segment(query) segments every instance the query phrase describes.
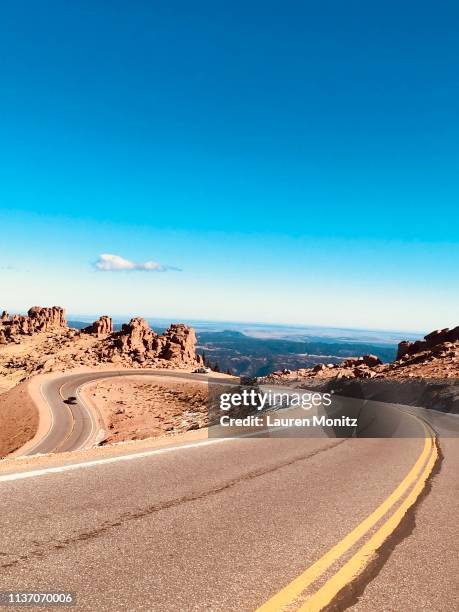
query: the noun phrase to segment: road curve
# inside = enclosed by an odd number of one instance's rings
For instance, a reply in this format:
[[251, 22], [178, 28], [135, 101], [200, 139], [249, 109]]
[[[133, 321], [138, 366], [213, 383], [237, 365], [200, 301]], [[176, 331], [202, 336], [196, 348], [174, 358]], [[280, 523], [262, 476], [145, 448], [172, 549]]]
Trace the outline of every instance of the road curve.
[[[404, 416], [415, 437], [390, 439], [271, 438], [267, 439], [216, 439], [133, 453], [132, 448], [101, 459], [79, 460], [78, 465], [67, 455], [57, 467], [20, 473], [0, 474], [0, 527], [3, 533], [0, 560], [0, 590], [63, 590], [77, 593], [77, 610], [232, 611], [299, 609], [315, 594], [321, 601], [342, 584], [341, 569], [350, 583], [355, 578], [344, 568], [356, 556], [372, 549], [374, 538], [388, 537], [416, 501], [436, 459], [434, 440], [411, 415]], [[378, 610], [370, 603], [366, 610]], [[319, 610], [319, 606], [304, 609]]]
[[[458, 556], [446, 528], [452, 524], [441, 517], [453, 500], [458, 455], [456, 441], [448, 438], [446, 470], [439, 499], [437, 476], [427, 499], [435, 508], [411, 536], [409, 524], [435, 470], [439, 469], [438, 446], [431, 428], [414, 408], [397, 416], [397, 427], [403, 426], [406, 438], [316, 438], [214, 439], [137, 451], [131, 446], [104, 449], [104, 454], [76, 460], [69, 455], [55, 455], [53, 467], [0, 471], [0, 528], [3, 532], [0, 553], [0, 590], [73, 591], [77, 598], [76, 610], [235, 611], [324, 610], [330, 603], [339, 611], [351, 606], [363, 612], [397, 609], [448, 611], [455, 608], [454, 592], [441, 581], [429, 583], [417, 608], [416, 599], [426, 583], [425, 573], [412, 560], [422, 553], [415, 539], [423, 536], [426, 559], [434, 564], [436, 575], [455, 578]], [[97, 378], [127, 374], [124, 370], [67, 376], [42, 390], [51, 406], [70, 415], [53, 426], [44, 441], [52, 449], [84, 446], [94, 428], [90, 413], [76, 416], [80, 403], [72, 414], [63, 399], [76, 394], [79, 386]], [[410, 554], [389, 556], [394, 544], [403, 543]], [[158, 375], [198, 380], [198, 375], [154, 372]], [[450, 432], [451, 424], [440, 414], [436, 418]], [[444, 542], [437, 538], [438, 522], [444, 533]], [[399, 413], [398, 407], [387, 405], [388, 411]], [[131, 372], [151, 375], [153, 371]]]
[[[120, 370], [98, 371], [74, 374], [64, 374], [42, 383], [41, 388], [42, 397], [47, 404], [51, 414], [51, 427], [45, 436], [38, 442], [26, 450], [23, 454], [28, 456], [38, 454], [72, 451], [82, 449], [90, 445], [97, 431], [97, 418], [83, 400], [78, 391], [81, 386], [93, 381], [118, 376], [140, 375], [168, 377], [192, 381], [201, 380], [208, 381], [208, 376], [177, 371], [153, 370], [136, 370]], [[75, 403], [68, 403], [68, 398], [76, 398]]]
[[[93, 445], [98, 429], [97, 417], [79, 394], [79, 390], [83, 385], [98, 380], [120, 376], [153, 376], [168, 377], [178, 380], [208, 382], [209, 376], [187, 372], [146, 369], [132, 369], [130, 370], [113, 370], [66, 374], [44, 381], [41, 385], [41, 394], [50, 411], [51, 417], [51, 427], [44, 437], [32, 446], [26, 446], [24, 453], [17, 452], [17, 456], [76, 451]], [[438, 434], [448, 437], [459, 437], [459, 416], [442, 413], [434, 410], [376, 402], [366, 402], [366, 418], [360, 418], [362, 423], [370, 421], [370, 431], [362, 432], [358, 437], [399, 437], [419, 435], [418, 428], [414, 428], [405, 415], [409, 412], [417, 419], [428, 423]], [[348, 398], [341, 398], [343, 414], [356, 416], [362, 402]], [[212, 376], [212, 381], [227, 383], [229, 378]], [[337, 429], [334, 433], [334, 437], [347, 437], [347, 433]], [[220, 430], [225, 438], [228, 432]], [[284, 430], [280, 432], [281, 438], [286, 434]], [[69, 398], [76, 398], [70, 403]], [[333, 413], [328, 416], [338, 416]]]

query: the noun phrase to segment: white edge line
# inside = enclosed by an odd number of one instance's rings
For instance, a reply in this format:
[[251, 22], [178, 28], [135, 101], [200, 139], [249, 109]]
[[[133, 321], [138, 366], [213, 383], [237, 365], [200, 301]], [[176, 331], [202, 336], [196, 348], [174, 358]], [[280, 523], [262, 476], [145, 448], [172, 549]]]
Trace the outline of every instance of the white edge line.
[[4, 475], [0, 477], [0, 482], [7, 482], [40, 476], [48, 474], [65, 472], [93, 466], [119, 462], [143, 458], [184, 449], [190, 449], [203, 446], [207, 446], [213, 444], [236, 439], [234, 438], [220, 438], [216, 439], [186, 444], [180, 446], [170, 447], [126, 455], [88, 461], [56, 467], [45, 468], [43, 469]]
[[43, 391], [43, 382], [40, 382], [39, 386], [39, 390], [42, 398], [47, 407], [50, 414], [50, 425], [45, 435], [32, 446], [28, 449], [26, 449], [25, 455], [17, 455], [25, 457], [28, 456], [33, 456], [33, 451], [43, 443], [47, 439], [51, 432], [54, 426], [55, 421], [54, 417], [54, 413], [51, 406], [47, 401]]
[[[91, 423], [91, 431], [88, 437], [80, 447], [80, 449], [84, 449], [88, 444], [88, 443], [93, 437], [95, 433], [96, 429], [96, 418], [92, 411], [86, 403], [81, 395], [80, 390], [87, 384], [95, 381], [91, 381], [88, 383], [84, 383], [76, 388], [76, 396], [80, 403], [89, 415]], [[95, 445], [92, 443], [91, 447]]]

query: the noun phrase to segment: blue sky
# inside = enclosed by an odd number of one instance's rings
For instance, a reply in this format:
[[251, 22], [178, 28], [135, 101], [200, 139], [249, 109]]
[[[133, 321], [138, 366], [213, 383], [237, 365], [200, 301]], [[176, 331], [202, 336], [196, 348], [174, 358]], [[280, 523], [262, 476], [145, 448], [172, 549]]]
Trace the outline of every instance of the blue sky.
[[[0, 281], [2, 306], [22, 310], [34, 303], [63, 303], [71, 313], [141, 314], [147, 316], [298, 323], [424, 331], [457, 324], [459, 244], [458, 232], [459, 44], [456, 30], [459, 8], [455, 2], [387, 2], [378, 6], [367, 2], [171, 2], [19, 1], [2, 7], [0, 25], [1, 88], [0, 103]], [[99, 271], [93, 266], [101, 254], [113, 254], [134, 262], [155, 261], [182, 271]]]

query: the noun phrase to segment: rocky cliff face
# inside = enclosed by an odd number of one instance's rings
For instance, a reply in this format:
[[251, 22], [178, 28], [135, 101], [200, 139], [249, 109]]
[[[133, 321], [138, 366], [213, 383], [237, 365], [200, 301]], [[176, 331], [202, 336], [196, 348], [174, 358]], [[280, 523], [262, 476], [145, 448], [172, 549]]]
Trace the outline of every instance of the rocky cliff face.
[[28, 335], [32, 335], [39, 332], [55, 329], [67, 329], [67, 323], [65, 319], [65, 312], [63, 308], [59, 307], [44, 308], [37, 306], [30, 308], [26, 316], [14, 314], [10, 317], [6, 311], [3, 311], [0, 322], [0, 343], [5, 344], [9, 342], [19, 342], [21, 336]]

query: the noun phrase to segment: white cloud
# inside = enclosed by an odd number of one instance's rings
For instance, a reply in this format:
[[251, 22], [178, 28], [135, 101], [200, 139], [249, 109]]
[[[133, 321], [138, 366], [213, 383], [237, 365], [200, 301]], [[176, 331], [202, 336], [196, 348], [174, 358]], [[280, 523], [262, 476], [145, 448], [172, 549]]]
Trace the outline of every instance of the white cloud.
[[137, 263], [129, 260], [117, 255], [111, 254], [101, 254], [95, 264], [96, 269], [103, 271], [147, 271], [151, 272], [180, 271], [180, 269], [172, 266], [166, 266], [154, 261], [149, 261]]

